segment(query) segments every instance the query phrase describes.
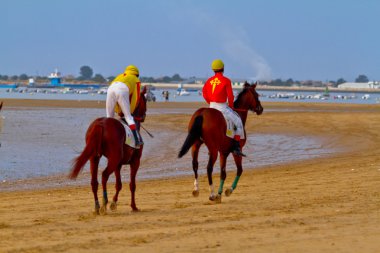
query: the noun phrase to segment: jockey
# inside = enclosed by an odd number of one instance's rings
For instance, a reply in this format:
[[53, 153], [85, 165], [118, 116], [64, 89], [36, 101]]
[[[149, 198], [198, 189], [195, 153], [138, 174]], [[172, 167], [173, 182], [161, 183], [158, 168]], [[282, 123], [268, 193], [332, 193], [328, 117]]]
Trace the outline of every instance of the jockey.
[[[210, 103], [210, 107], [219, 110], [224, 116], [224, 117], [233, 122], [236, 128], [235, 135], [233, 139], [233, 143], [232, 150], [233, 154], [240, 156], [246, 156], [241, 152], [239, 140], [244, 138], [244, 130], [242, 122], [240, 116], [232, 109], [233, 107], [234, 97], [232, 89], [232, 85], [230, 79], [223, 75], [224, 71], [224, 63], [219, 59], [215, 59], [211, 65], [212, 69], [215, 73], [215, 75], [209, 78], [206, 82], [202, 90], [204, 98], [209, 105]], [[228, 104], [226, 103], [228, 98]]]
[[142, 138], [141, 137], [137, 130], [135, 122], [132, 114], [136, 108], [139, 101], [140, 95], [140, 88], [139, 71], [137, 67], [130, 64], [125, 70], [125, 72], [118, 75], [112, 82], [109, 87], [107, 91], [106, 105], [106, 109], [107, 117], [114, 117], [116, 111], [118, 113], [122, 112], [124, 114], [125, 120], [129, 126], [132, 131], [135, 141], [137, 147], [143, 144]]

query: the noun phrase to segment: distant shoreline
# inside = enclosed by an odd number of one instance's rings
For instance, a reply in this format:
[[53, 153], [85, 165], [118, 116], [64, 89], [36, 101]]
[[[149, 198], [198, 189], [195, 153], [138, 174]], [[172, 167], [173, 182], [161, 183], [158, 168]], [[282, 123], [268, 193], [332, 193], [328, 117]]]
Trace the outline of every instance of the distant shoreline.
[[[256, 90], [263, 90], [290, 91], [311, 91], [324, 92], [326, 88], [327, 87], [308, 87], [304, 86], [298, 87], [290, 86], [292, 87], [282, 86], [274, 86], [262, 85], [258, 85]], [[334, 92], [361, 92], [376, 93], [380, 93], [380, 89], [349, 88], [344, 88], [328, 87], [329, 91]], [[178, 84], [160, 83], [144, 83], [141, 85], [146, 85], [153, 86], [157, 88], [178, 88]], [[204, 84], [182, 84], [182, 87], [186, 89], [200, 89], [202, 88]], [[241, 89], [243, 85], [232, 85], [233, 89]]]
[[[282, 91], [307, 91], [324, 92], [327, 87], [318, 87], [296, 86], [278, 86], [260, 85], [257, 86], [257, 90]], [[156, 88], [163, 89], [176, 89], [181, 87], [185, 89], [202, 89], [205, 84], [189, 84], [183, 83], [185, 84], [177, 83], [142, 83], [142, 86], [152, 86]], [[346, 88], [328, 87], [329, 92], [343, 92], [348, 93], [346, 92], [353, 93], [357, 92], [374, 93], [380, 93], [380, 89], [368, 88]], [[65, 86], [52, 86], [45, 84], [41, 85], [37, 84], [33, 86], [29, 86], [25, 84], [19, 84], [18, 88], [19, 87], [34, 88], [53, 88], [57, 89], [66, 88]], [[87, 86], [95, 85], [92, 83], [72, 83], [70, 87], [77, 85], [79, 86], [84, 85], [89, 85]], [[231, 87], [237, 90], [241, 89], [244, 85], [236, 85], [236, 84]], [[107, 84], [95, 84], [106, 87], [109, 85]], [[0, 87], [1, 88], [7, 88], [5, 87]], [[3, 84], [8, 84], [7, 82]]]

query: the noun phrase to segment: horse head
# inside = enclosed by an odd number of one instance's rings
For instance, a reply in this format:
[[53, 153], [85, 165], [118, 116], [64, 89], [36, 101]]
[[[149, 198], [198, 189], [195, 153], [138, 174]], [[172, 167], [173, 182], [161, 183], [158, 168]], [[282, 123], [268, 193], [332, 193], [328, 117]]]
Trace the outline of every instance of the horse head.
[[132, 115], [136, 121], [143, 122], [144, 122], [146, 116], [147, 106], [146, 90], [146, 86], [145, 85], [143, 89], [140, 93], [139, 101], [135, 110], [133, 114]]
[[263, 108], [259, 99], [259, 95], [256, 90], [257, 82], [253, 84], [249, 84], [247, 81], [244, 83], [244, 87], [243, 89], [239, 94], [237, 98], [234, 102], [234, 108], [240, 109], [249, 110], [253, 111], [258, 115], [262, 114], [263, 110]]

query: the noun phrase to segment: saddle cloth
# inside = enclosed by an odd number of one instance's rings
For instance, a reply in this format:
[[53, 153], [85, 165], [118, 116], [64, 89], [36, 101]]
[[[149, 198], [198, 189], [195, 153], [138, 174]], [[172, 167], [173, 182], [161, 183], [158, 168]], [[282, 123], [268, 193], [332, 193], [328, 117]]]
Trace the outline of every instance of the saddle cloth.
[[228, 119], [226, 118], [228, 117], [224, 117], [226, 121], [226, 127], [227, 125], [226, 132], [226, 136], [231, 137], [229, 138], [234, 138], [236, 129], [236, 127], [232, 121]]
[[126, 123], [121, 120], [120, 121], [124, 127], [126, 134], [126, 139], [125, 144], [133, 148], [137, 148], [137, 149], [141, 147], [136, 147], [135, 142], [135, 141], [132, 131]]

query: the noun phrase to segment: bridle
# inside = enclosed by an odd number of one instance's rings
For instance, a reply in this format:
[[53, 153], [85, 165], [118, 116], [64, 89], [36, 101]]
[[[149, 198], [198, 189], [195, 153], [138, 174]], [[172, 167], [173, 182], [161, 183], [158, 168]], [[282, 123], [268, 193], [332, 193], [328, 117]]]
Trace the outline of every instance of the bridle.
[[250, 92], [253, 96], [257, 105], [256, 106], [255, 108], [251, 107], [247, 109], [238, 108], [234, 108], [235, 111], [240, 112], [247, 112], [251, 110], [251, 111], [256, 112], [256, 110], [259, 111], [261, 106], [260, 106], [258, 98], [257, 98], [251, 89], [252, 88], [247, 88], [249, 89], [245, 92]]
[[[142, 114], [144, 115], [138, 116], [134, 114], [139, 111], [140, 107], [140, 103], [142, 102], [139, 102], [136, 108], [134, 113], [132, 115], [135, 121], [142, 122], [144, 122], [146, 115], [146, 113]], [[141, 97], [140, 97], [140, 99], [146, 99]]]

